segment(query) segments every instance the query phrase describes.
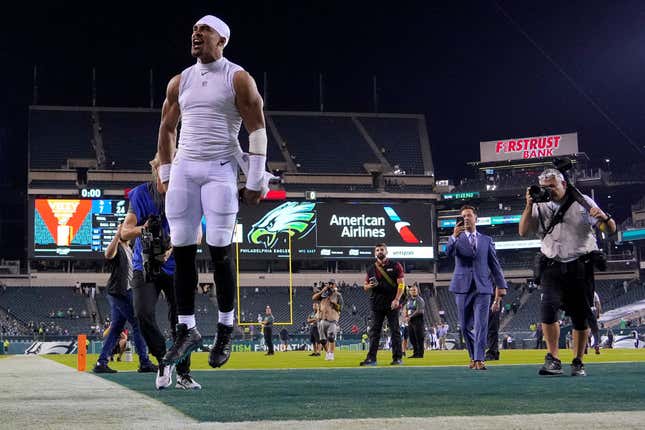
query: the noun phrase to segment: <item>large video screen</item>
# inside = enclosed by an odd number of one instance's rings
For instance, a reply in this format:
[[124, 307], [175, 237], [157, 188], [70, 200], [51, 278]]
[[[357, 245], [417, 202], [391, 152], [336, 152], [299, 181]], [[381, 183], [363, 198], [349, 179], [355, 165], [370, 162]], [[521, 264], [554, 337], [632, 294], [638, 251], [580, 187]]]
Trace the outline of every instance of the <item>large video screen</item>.
[[[434, 255], [432, 236], [431, 206], [424, 203], [387, 203], [365, 202], [358, 203], [340, 202], [288, 201], [277, 202], [267, 201], [257, 206], [240, 206], [234, 240], [241, 259], [261, 259], [288, 258], [290, 251], [293, 259], [351, 259], [372, 258], [375, 243], [386, 242], [390, 257], [398, 259], [433, 259]], [[34, 199], [33, 204], [33, 219], [30, 244], [31, 255], [36, 258], [86, 257], [99, 259], [115, 234], [117, 226], [126, 217], [128, 200], [76, 199]], [[200, 258], [208, 258], [208, 252], [202, 252]], [[206, 234], [205, 222], [203, 218], [203, 229]]]
[[246, 207], [241, 209], [235, 239], [239, 247], [240, 257], [288, 258], [290, 246], [293, 259], [326, 258], [330, 259], [349, 258], [373, 258], [373, 246], [379, 242], [386, 242], [390, 257], [398, 259], [430, 259], [434, 257], [431, 229], [431, 206], [421, 203], [392, 204], [388, 203], [338, 203], [303, 201], [288, 201], [280, 203], [264, 203], [257, 207]]
[[114, 236], [118, 225], [125, 218], [127, 210], [127, 200], [81, 199], [34, 199], [33, 204], [33, 228], [30, 233], [32, 238], [30, 245], [32, 257], [68, 257], [77, 256], [100, 257]]

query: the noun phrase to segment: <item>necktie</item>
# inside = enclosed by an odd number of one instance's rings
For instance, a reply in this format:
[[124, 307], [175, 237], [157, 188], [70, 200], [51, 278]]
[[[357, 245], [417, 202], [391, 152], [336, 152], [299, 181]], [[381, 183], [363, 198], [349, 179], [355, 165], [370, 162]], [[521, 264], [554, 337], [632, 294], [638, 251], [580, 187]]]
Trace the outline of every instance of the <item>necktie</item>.
[[475, 250], [476, 252], [476, 240], [475, 235], [473, 232], [471, 235], [470, 233], [469, 240], [470, 244], [474, 252]]

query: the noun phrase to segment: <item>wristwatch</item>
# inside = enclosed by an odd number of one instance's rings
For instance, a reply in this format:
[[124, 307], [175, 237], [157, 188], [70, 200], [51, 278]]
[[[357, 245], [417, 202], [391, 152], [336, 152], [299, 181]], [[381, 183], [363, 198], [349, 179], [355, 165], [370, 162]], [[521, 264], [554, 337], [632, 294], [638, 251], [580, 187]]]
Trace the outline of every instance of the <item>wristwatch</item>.
[[609, 213], [605, 213], [606, 217], [606, 218], [602, 221], [606, 223], [610, 221], [613, 217], [613, 215]]

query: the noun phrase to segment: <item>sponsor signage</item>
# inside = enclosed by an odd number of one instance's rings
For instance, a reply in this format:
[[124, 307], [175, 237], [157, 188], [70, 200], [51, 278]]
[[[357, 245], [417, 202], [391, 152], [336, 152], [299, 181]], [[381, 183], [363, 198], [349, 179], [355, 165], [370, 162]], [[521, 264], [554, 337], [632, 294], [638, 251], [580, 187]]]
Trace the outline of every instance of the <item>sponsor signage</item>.
[[619, 237], [620, 241], [632, 241], [641, 240], [645, 239], [645, 229], [636, 229], [632, 230], [627, 230], [620, 232], [619, 233]]
[[519, 249], [540, 248], [541, 245], [540, 240], [517, 240], [513, 241], [498, 241], [494, 242], [496, 250]]
[[452, 193], [442, 194], [442, 199], [445, 200], [453, 200], [470, 199], [480, 197], [480, 192], [462, 192], [460, 193]]
[[[510, 215], [487, 217], [478, 217], [476, 225], [479, 226], [497, 225], [506, 224], [518, 224], [521, 217], [521, 213], [516, 215]], [[437, 225], [441, 228], [454, 228], [456, 224], [456, 218], [452, 219], [440, 219]]]
[[487, 162], [540, 158], [547, 157], [553, 157], [574, 154], [578, 152], [578, 140], [577, 133], [568, 133], [551, 135], [509, 139], [480, 142], [480, 162]]
[[288, 258], [290, 248], [292, 258], [367, 259], [373, 258], [373, 249], [375, 244], [381, 242], [387, 243], [391, 258], [410, 259], [433, 258], [433, 249], [431, 241], [430, 206], [424, 204], [342, 203], [335, 203], [304, 201], [288, 201], [279, 205], [246, 208], [239, 214], [238, 231], [244, 230], [242, 234], [237, 234], [240, 257], [255, 257]]
[[[523, 249], [540, 248], [540, 240], [517, 240], [515, 241], [495, 241], [494, 244], [496, 250], [508, 250]], [[447, 244], [440, 244], [439, 248], [441, 252], [445, 253], [446, 251]]]

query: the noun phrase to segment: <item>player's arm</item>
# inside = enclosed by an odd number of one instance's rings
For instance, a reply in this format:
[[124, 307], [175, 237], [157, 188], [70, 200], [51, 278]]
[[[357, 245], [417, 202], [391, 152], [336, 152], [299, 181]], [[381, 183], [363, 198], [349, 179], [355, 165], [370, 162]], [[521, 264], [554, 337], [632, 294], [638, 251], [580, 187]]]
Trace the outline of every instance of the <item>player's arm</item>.
[[525, 195], [526, 204], [524, 209], [522, 213], [518, 228], [519, 235], [523, 237], [538, 230], [538, 219], [533, 214], [533, 200], [527, 187]]
[[147, 222], [141, 226], [137, 226], [138, 220], [136, 214], [132, 212], [128, 212], [126, 216], [122, 225], [121, 232], [121, 237], [125, 240], [132, 240], [142, 235], [143, 229], [147, 227]]
[[337, 299], [336, 303], [333, 304], [336, 311], [340, 313], [344, 305], [344, 301], [342, 296], [339, 292], [337, 295]]
[[247, 71], [239, 71], [234, 74], [233, 83], [236, 95], [235, 103], [249, 136], [249, 168], [243, 197], [245, 202], [251, 204], [258, 204], [261, 197], [261, 185], [265, 170], [267, 147], [267, 138], [263, 108], [263, 101], [260, 95], [255, 82]]
[[116, 256], [119, 244], [120, 237], [122, 229], [122, 224], [119, 224], [117, 231], [114, 236], [112, 240], [106, 249], [104, 255], [107, 260], [112, 260]]
[[176, 75], [169, 81], [166, 91], [166, 97], [163, 103], [161, 121], [159, 129], [158, 142], [158, 146], [157, 150], [160, 162], [159, 174], [165, 190], [167, 191], [168, 183], [170, 175], [170, 168], [176, 146], [177, 128], [180, 118], [179, 95], [180, 75]]

